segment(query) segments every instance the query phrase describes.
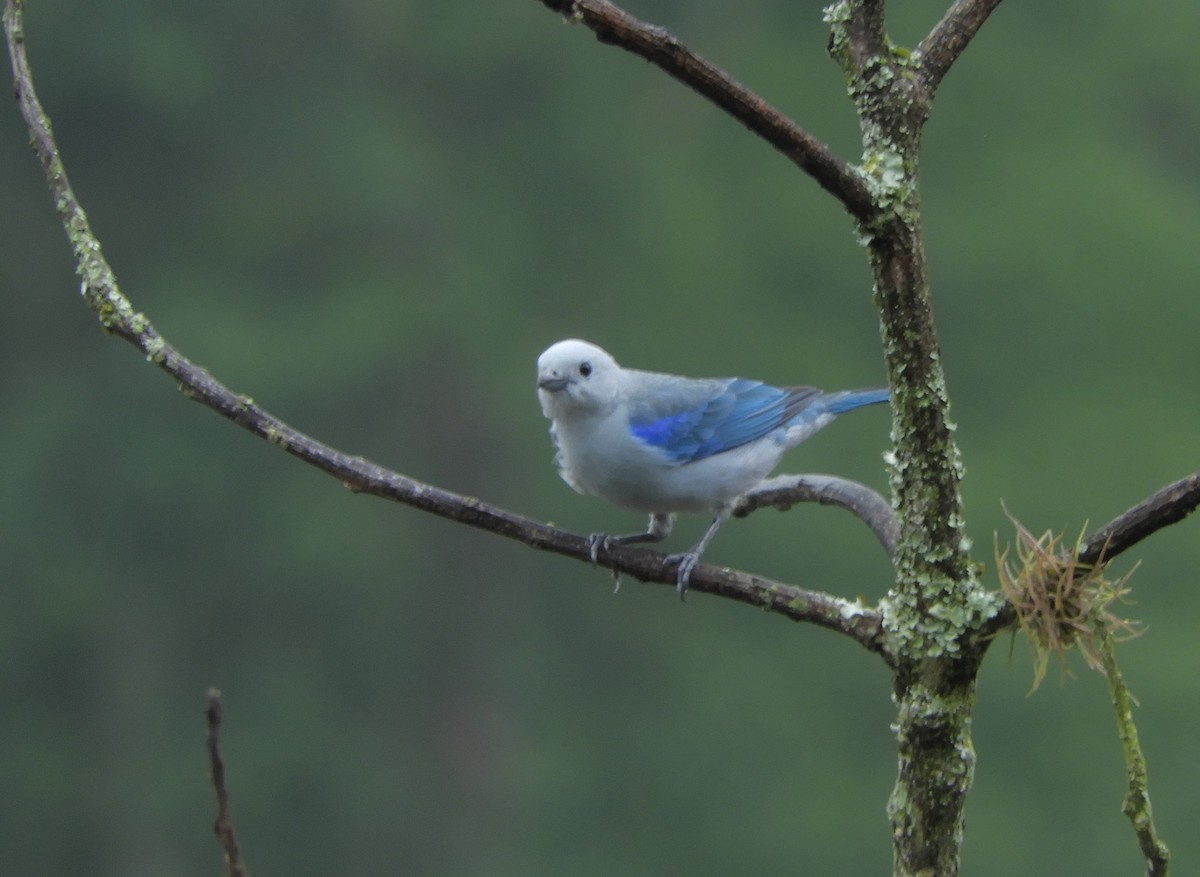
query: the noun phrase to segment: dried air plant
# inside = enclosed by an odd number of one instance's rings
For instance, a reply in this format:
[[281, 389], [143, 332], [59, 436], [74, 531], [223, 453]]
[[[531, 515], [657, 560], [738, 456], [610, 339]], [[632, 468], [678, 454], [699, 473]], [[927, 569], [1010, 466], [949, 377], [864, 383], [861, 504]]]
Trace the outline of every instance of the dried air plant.
[[1128, 581], [1136, 566], [1118, 580], [1106, 577], [1103, 553], [1095, 564], [1080, 561], [1081, 537], [1068, 547], [1061, 536], [1047, 531], [1037, 538], [1009, 513], [1017, 534], [1015, 560], [1011, 560], [1009, 547], [1000, 552], [997, 536], [995, 549], [997, 569], [1002, 589], [1016, 612], [1019, 624], [1030, 645], [1034, 661], [1034, 679], [1031, 691], [1036, 689], [1044, 678], [1051, 654], [1055, 656], [1066, 674], [1065, 652], [1076, 644], [1089, 667], [1107, 676], [1102, 653], [1102, 641], [1106, 634], [1122, 640], [1142, 633], [1138, 623], [1116, 615], [1111, 608], [1115, 601], [1128, 602]]

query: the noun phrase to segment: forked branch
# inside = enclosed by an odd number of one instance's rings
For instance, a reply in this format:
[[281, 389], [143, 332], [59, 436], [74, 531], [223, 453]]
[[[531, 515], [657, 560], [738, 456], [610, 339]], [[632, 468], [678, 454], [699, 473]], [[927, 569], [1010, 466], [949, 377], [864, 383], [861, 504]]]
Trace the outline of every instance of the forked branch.
[[[245, 429], [311, 465], [338, 478], [352, 490], [389, 499], [429, 513], [522, 542], [531, 547], [583, 560], [591, 560], [589, 539], [538, 522], [471, 497], [456, 494], [396, 473], [358, 456], [348, 455], [316, 440], [265, 411], [247, 397], [236, 393], [174, 349], [122, 293], [70, 185], [47, 117], [35, 93], [24, 46], [21, 0], [6, 0], [4, 22], [20, 108], [31, 131], [33, 147], [41, 161], [59, 216], [74, 250], [84, 298], [106, 330], [138, 348], [148, 360], [170, 375], [183, 393]], [[691, 576], [690, 590], [718, 595], [774, 612], [793, 620], [813, 623], [843, 633], [886, 658], [879, 614], [854, 602], [741, 572], [701, 564]], [[599, 553], [604, 566], [643, 580], [676, 586], [674, 563], [658, 552], [634, 548], [617, 548]]]

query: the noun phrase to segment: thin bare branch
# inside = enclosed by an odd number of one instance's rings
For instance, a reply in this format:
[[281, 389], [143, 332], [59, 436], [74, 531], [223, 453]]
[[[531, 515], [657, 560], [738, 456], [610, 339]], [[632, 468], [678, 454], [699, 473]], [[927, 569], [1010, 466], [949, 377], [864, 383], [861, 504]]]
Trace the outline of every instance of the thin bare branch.
[[926, 86], [930, 94], [936, 91], [941, 81], [993, 11], [1000, 5], [1001, 0], [956, 0], [943, 17], [919, 45], [916, 49]]
[[229, 811], [229, 799], [225, 781], [224, 765], [219, 746], [219, 733], [222, 716], [221, 692], [211, 687], [206, 696], [205, 718], [206, 722], [206, 742], [209, 761], [210, 780], [214, 790], [217, 808], [214, 830], [225, 856], [228, 877], [246, 877], [246, 872], [240, 853]]
[[1102, 559], [1110, 560], [1159, 530], [1186, 518], [1200, 506], [1200, 471], [1165, 487], [1120, 515], [1084, 539], [1080, 557], [1083, 562], [1094, 564]]
[[[122, 293], [68, 181], [47, 117], [36, 96], [24, 50], [20, 0], [6, 0], [5, 25], [21, 109], [31, 130], [34, 149], [41, 161], [62, 222], [75, 253], [84, 298], [106, 330], [140, 349], [148, 360], [170, 375], [185, 395], [303, 461], [338, 478], [351, 490], [389, 499], [429, 513], [522, 542], [532, 547], [591, 562], [589, 540], [470, 497], [449, 492], [384, 468], [361, 457], [345, 454], [299, 431], [259, 407], [249, 398], [234, 392], [175, 350]], [[690, 590], [724, 597], [775, 612], [793, 620], [812, 623], [844, 633], [887, 659], [879, 614], [852, 602], [740, 572], [701, 564], [691, 575]], [[665, 555], [638, 548], [617, 548], [600, 552], [599, 559], [605, 566], [640, 579], [676, 586], [675, 566]]]
[[899, 522], [890, 502], [877, 492], [863, 484], [841, 477], [817, 474], [783, 475], [764, 480], [741, 499], [732, 513], [741, 518], [760, 508], [769, 506], [781, 510], [787, 510], [797, 503], [812, 502], [844, 508], [866, 523], [889, 556], [894, 554], [899, 532]]
[[711, 63], [692, 51], [666, 30], [639, 20], [607, 0], [540, 0], [544, 5], [571, 21], [580, 21], [594, 32], [601, 42], [618, 46], [649, 61], [734, 117], [752, 132], [764, 139], [838, 199], [852, 216], [861, 221], [871, 217], [874, 209], [869, 191], [860, 176], [825, 144], [812, 136], [785, 115]]

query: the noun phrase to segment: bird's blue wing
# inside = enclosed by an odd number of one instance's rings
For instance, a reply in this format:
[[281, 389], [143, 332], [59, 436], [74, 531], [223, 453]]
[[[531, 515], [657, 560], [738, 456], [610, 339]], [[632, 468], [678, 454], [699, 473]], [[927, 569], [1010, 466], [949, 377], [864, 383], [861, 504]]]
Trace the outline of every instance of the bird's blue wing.
[[822, 395], [817, 389], [806, 387], [779, 388], [743, 378], [693, 383], [687, 393], [673, 394], [671, 386], [664, 387], [631, 412], [630, 431], [639, 439], [660, 450], [674, 463], [683, 463], [698, 460], [735, 448], [761, 438], [792, 420]]

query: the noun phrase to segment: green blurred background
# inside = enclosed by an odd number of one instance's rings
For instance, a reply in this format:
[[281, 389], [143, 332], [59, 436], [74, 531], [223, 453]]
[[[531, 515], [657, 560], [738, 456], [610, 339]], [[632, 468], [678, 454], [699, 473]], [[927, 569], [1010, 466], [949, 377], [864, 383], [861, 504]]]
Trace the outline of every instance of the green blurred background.
[[[192, 875], [221, 873], [203, 746], [203, 692], [222, 688], [233, 812], [251, 871], [260, 874], [587, 875], [890, 874], [886, 802], [896, 770], [888, 673], [844, 638], [697, 594], [682, 607], [670, 589], [627, 581], [615, 597], [607, 573], [350, 492], [188, 401], [128, 347], [104, 337], [78, 297], [69, 252], [14, 105], [0, 113], [0, 284], [7, 330], [0, 351], [0, 856], [5, 874]], [[845, 388], [884, 379], [865, 256], [837, 204], [774, 152], [672, 80], [529, 1], [209, 3], [31, 0], [26, 19], [31, 60], [74, 184], [126, 292], [180, 350], [297, 428], [415, 477], [580, 531], [636, 529], [642, 518], [572, 493], [558, 478], [531, 381], [536, 354], [562, 336], [596, 340], [629, 366]], [[1197, 467], [1200, 183], [1200, 6], [1069, 0], [1002, 6], [945, 82], [926, 133], [923, 204], [945, 361], [965, 462], [968, 523], [993, 584], [992, 533], [1010, 541], [1001, 502], [1032, 529], [1079, 533]], [[1024, 643], [994, 647], [980, 680], [965, 875], [1136, 874], [1143, 866], [1120, 807], [1124, 774], [1104, 682], [1072, 656], [1073, 679], [1050, 678], [1034, 696]], [[1183, 874], [1197, 869], [1198, 523], [1190, 520], [1141, 545], [1131, 614], [1149, 627], [1121, 653], [1135, 695], [1158, 822]], [[853, 160], [858, 131], [816, 2], [639, 0], [630, 10], [664, 25]], [[730, 523], [708, 559], [873, 602], [887, 590], [889, 567], [864, 527], [839, 510], [804, 507]], [[844, 473], [884, 489], [885, 411], [849, 417], [790, 456], [786, 470]], [[912, 46], [938, 17], [946, 0], [891, 3], [891, 37]], [[671, 547], [687, 545], [705, 522], [681, 525]]]

